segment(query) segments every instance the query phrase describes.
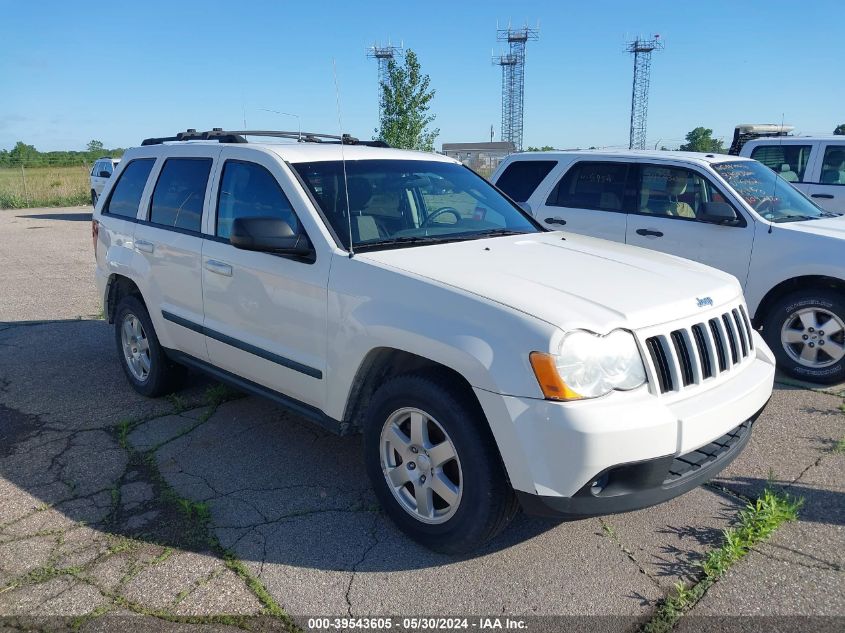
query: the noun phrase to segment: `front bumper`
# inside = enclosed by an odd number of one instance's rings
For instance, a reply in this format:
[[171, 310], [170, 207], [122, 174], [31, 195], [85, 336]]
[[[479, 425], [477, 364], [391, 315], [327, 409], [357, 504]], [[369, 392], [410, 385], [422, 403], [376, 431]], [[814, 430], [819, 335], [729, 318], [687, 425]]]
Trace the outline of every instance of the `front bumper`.
[[[653, 504], [685, 492], [713, 476], [741, 451], [747, 440], [747, 433], [716, 461], [704, 464], [678, 481], [666, 481], [672, 462], [707, 446], [757, 417], [771, 396], [774, 378], [775, 359], [755, 331], [755, 357], [707, 387], [683, 393], [657, 395], [645, 387], [628, 393], [616, 392], [603, 398], [572, 402], [558, 402], [497, 394], [479, 389], [475, 392], [489, 422], [512, 486], [528, 508], [534, 507], [531, 497], [538, 497], [543, 506], [558, 508], [557, 512], [581, 516], [628, 510]], [[594, 482], [611, 472], [603, 488], [605, 492], [596, 496], [592, 490]]]
[[666, 456], [646, 461], [615, 466], [600, 473], [571, 497], [544, 496], [518, 491], [517, 495], [524, 511], [531, 515], [576, 519], [631, 511], [658, 504], [685, 493], [714, 477], [736, 458], [750, 440], [752, 426], [761, 411], [735, 429], [705, 446], [677, 457]]

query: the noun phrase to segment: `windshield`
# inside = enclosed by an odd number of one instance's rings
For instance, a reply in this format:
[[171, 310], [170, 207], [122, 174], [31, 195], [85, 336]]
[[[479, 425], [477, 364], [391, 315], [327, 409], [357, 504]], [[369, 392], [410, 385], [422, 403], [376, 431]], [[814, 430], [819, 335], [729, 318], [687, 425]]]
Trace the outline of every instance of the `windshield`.
[[348, 249], [350, 236], [355, 247], [417, 244], [460, 240], [515, 233], [539, 232], [540, 228], [485, 180], [463, 166], [449, 162], [397, 160], [359, 160], [345, 162], [348, 187], [348, 205], [351, 210], [351, 228], [347, 211], [347, 194], [343, 186], [344, 171], [342, 161], [296, 163], [292, 165], [309, 188], [338, 237]]
[[830, 216], [772, 170], [757, 161], [735, 161], [712, 164], [715, 170], [755, 211], [765, 219], [775, 223], [792, 221], [816, 219]]

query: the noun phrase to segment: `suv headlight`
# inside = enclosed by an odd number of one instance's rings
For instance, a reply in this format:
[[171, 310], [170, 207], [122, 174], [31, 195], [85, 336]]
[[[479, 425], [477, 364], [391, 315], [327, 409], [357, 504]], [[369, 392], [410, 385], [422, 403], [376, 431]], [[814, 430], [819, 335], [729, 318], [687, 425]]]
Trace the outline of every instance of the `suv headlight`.
[[633, 335], [625, 330], [615, 330], [605, 336], [579, 330], [566, 334], [557, 355], [534, 352], [530, 355], [531, 364], [544, 395], [547, 399], [562, 400], [573, 400], [598, 397], [615, 390], [629, 390], [638, 387], [646, 382], [645, 371], [640, 353]]

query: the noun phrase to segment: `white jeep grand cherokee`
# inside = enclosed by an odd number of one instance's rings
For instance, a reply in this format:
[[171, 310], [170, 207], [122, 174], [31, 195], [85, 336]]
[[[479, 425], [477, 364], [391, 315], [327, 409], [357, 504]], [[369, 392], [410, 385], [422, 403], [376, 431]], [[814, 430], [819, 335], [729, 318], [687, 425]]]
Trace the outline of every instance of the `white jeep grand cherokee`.
[[142, 147], [128, 151], [95, 210], [93, 226], [97, 281], [127, 379], [139, 393], [154, 397], [175, 390], [187, 367], [199, 368], [246, 391], [263, 395], [339, 433], [363, 431], [364, 458], [372, 485], [387, 514], [411, 537], [436, 550], [454, 553], [472, 550], [499, 532], [518, 509], [572, 518], [639, 509], [684, 493], [722, 470], [747, 444], [753, 422], [771, 395], [775, 358], [751, 326], [738, 282], [731, 276], [688, 260], [593, 238], [547, 231], [473, 171], [446, 157], [305, 133], [302, 143], [244, 143], [244, 132], [213, 131], [145, 141]]

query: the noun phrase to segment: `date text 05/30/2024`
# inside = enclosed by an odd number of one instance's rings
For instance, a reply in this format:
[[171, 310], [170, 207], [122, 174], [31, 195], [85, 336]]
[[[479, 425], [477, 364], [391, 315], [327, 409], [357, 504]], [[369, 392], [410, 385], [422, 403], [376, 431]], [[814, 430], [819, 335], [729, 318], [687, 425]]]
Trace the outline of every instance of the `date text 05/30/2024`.
[[350, 618], [317, 617], [307, 619], [307, 629], [313, 632], [339, 630], [405, 630], [409, 631], [442, 630], [477, 630], [482, 631], [505, 630], [524, 630], [528, 628], [525, 620], [517, 618], [487, 617], [466, 618], [458, 617], [403, 617], [399, 618], [387, 617], [368, 617]]

